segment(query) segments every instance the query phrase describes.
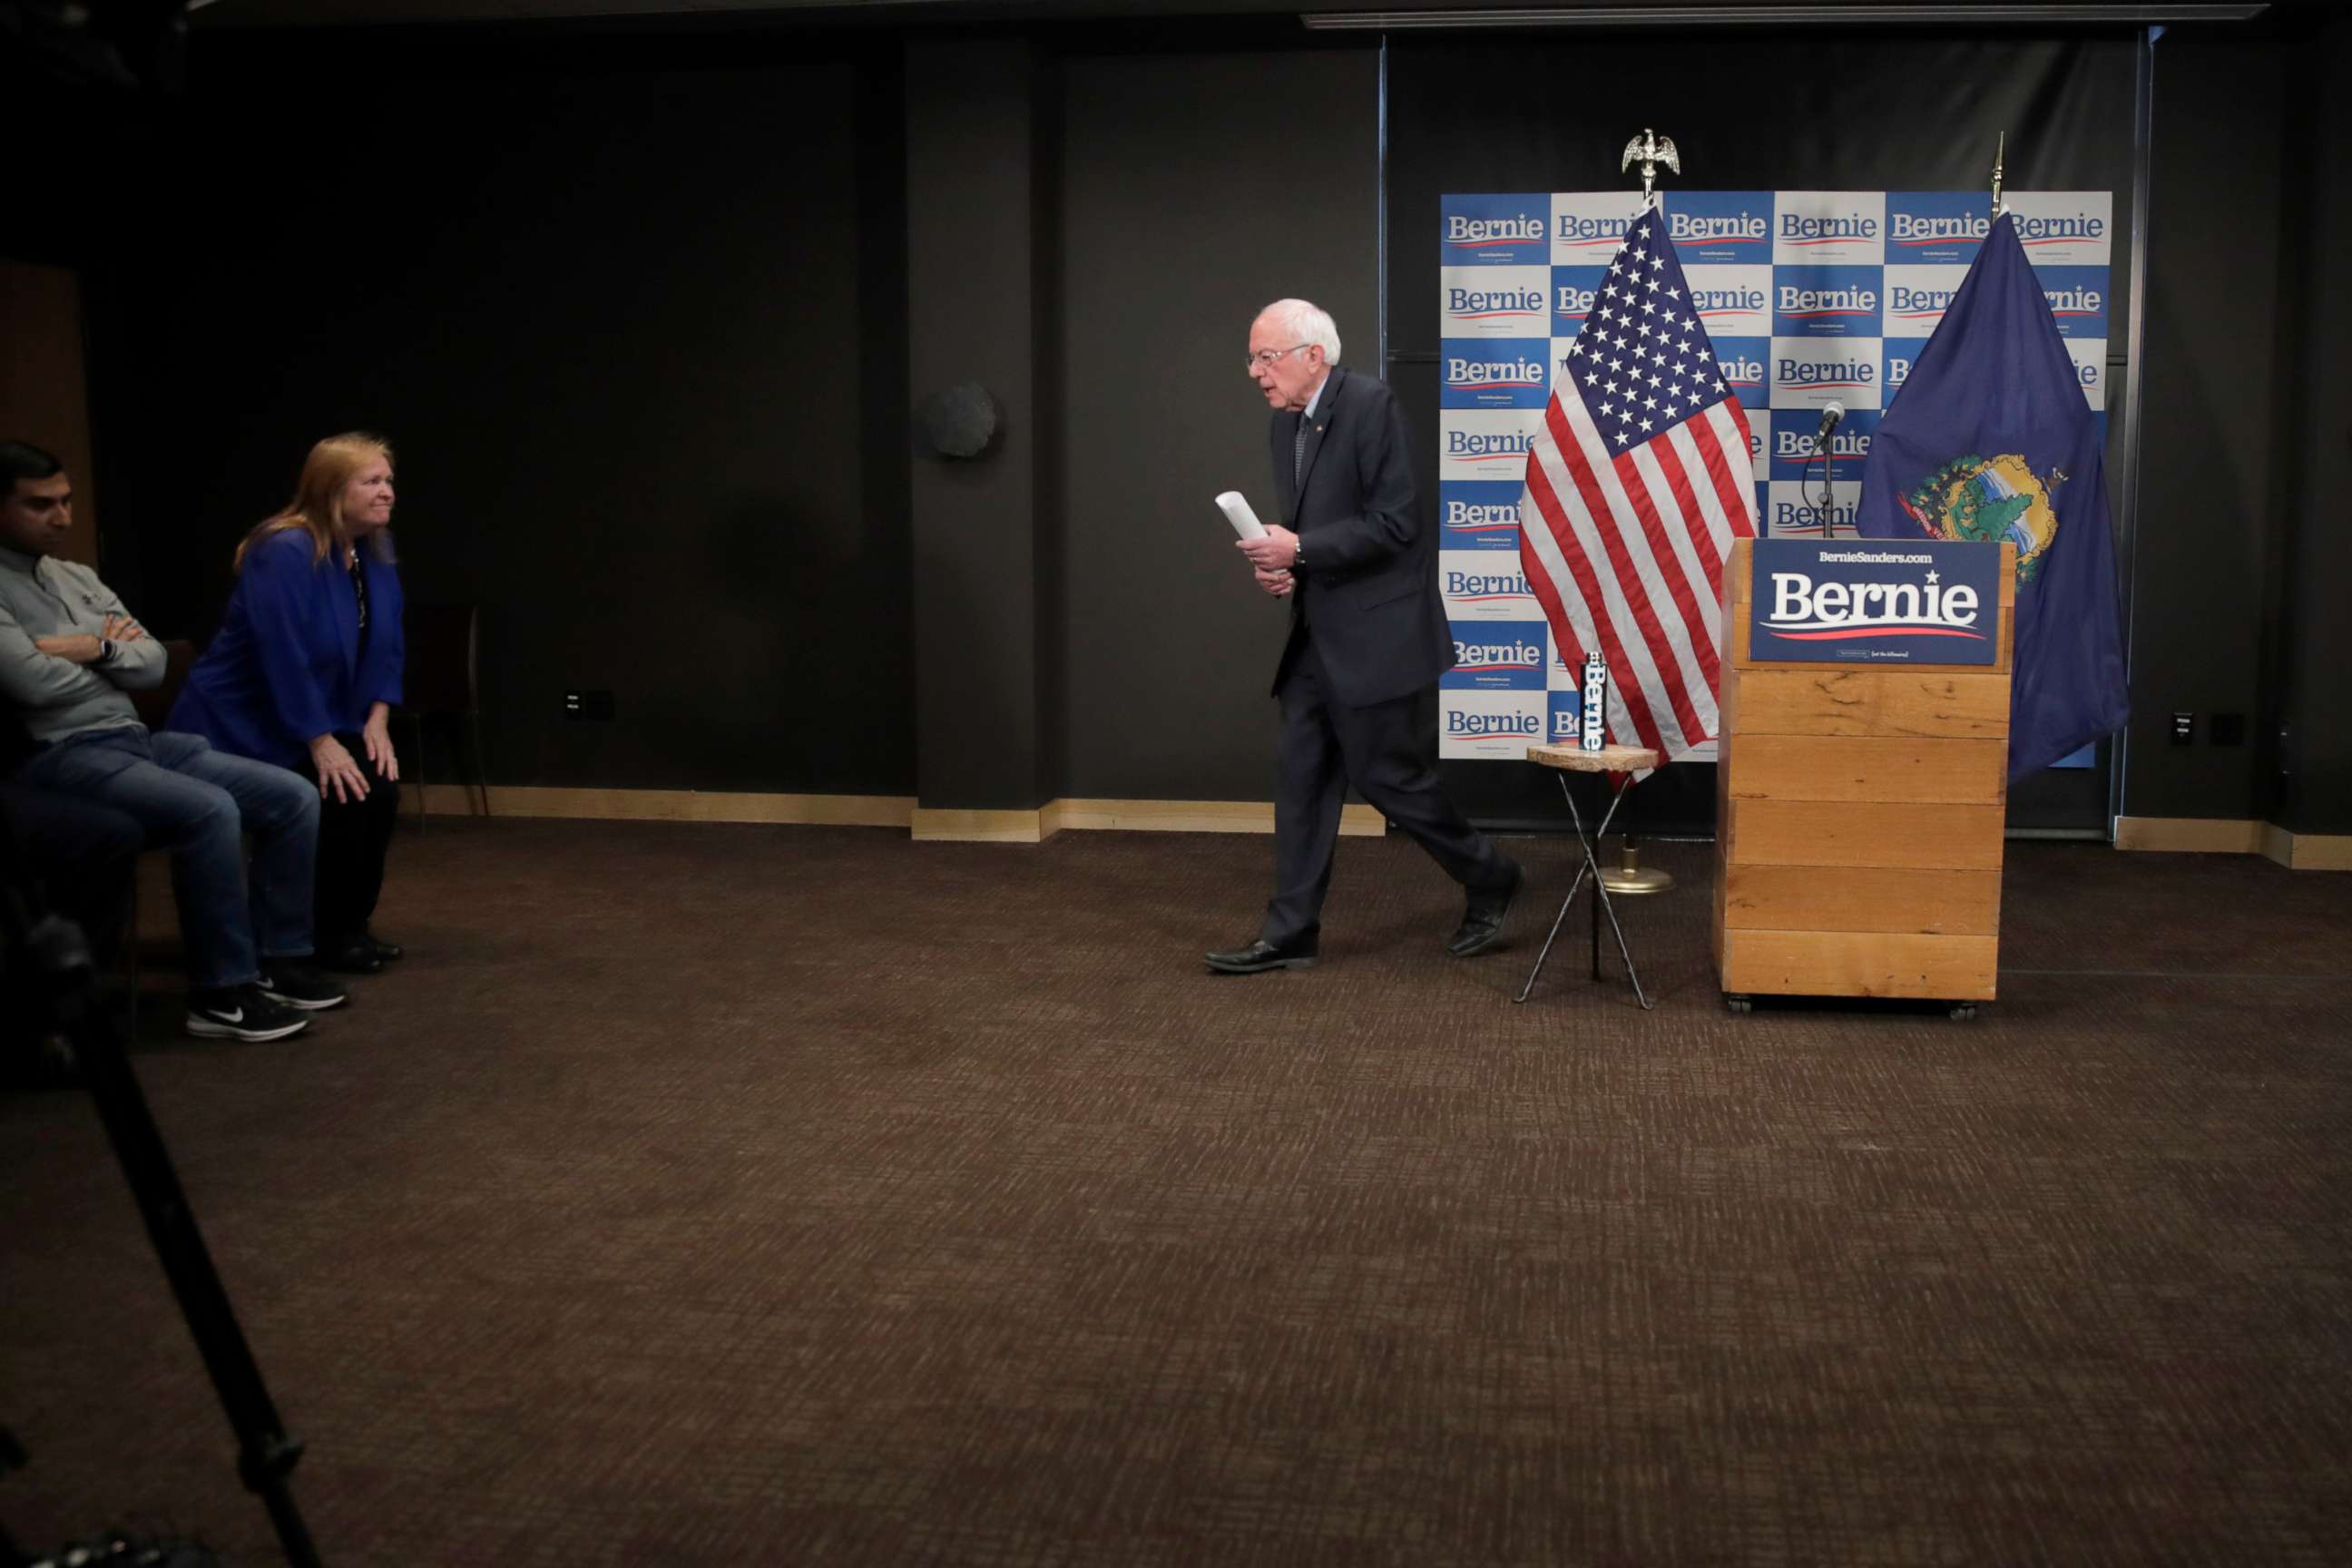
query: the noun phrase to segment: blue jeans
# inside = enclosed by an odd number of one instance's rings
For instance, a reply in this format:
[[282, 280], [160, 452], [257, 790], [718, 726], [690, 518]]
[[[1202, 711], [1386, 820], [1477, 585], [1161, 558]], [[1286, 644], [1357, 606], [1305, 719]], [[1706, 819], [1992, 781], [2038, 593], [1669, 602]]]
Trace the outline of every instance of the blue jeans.
[[[117, 809], [141, 824], [150, 847], [172, 851], [176, 902], [194, 987], [209, 991], [257, 980], [259, 956], [304, 958], [313, 952], [312, 900], [320, 804], [317, 787], [283, 768], [214, 751], [202, 736], [127, 727], [80, 733], [37, 752], [17, 768], [16, 780]], [[254, 836], [248, 899], [240, 834]]]

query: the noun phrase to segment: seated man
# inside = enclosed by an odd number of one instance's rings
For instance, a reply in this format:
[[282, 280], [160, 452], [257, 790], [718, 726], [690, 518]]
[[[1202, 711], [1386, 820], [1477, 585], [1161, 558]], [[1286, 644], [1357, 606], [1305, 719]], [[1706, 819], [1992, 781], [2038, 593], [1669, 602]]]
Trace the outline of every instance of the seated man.
[[[192, 979], [185, 1027], [192, 1036], [254, 1040], [278, 1039], [308, 1027], [308, 1012], [340, 1005], [347, 997], [311, 969], [311, 904], [320, 799], [312, 784], [284, 769], [215, 752], [199, 736], [148, 732], [125, 692], [161, 682], [165, 656], [89, 569], [50, 556], [70, 529], [71, 484], [55, 457], [21, 442], [0, 442], [0, 691], [38, 748], [10, 775], [18, 782], [118, 810], [139, 823], [152, 845], [173, 852], [175, 894]], [[245, 885], [241, 830], [254, 836], [250, 900]]]

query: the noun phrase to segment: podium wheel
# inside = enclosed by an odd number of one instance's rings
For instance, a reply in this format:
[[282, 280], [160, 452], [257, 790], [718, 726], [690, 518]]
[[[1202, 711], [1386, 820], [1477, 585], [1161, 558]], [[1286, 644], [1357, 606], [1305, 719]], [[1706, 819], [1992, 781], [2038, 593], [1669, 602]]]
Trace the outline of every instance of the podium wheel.
[[1948, 1016], [1955, 1021], [1970, 1021], [1975, 1019], [1979, 1014], [1977, 1005], [1972, 1003], [1958, 1003], [1951, 1005], [1948, 1010]]
[[1751, 1013], [1753, 1009], [1752, 998], [1745, 994], [1726, 994], [1725, 1002], [1728, 1010], [1737, 1015], [1744, 1015]]

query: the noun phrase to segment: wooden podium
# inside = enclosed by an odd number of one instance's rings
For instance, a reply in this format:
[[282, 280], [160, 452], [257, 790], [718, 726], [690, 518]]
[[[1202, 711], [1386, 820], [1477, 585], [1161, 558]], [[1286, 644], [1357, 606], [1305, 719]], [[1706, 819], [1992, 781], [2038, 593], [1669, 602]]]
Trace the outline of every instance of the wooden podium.
[[1759, 662], [1750, 658], [1752, 542], [1738, 539], [1726, 568], [1713, 950], [1723, 992], [1738, 1012], [1757, 994], [1943, 999], [1961, 1016], [1995, 996], [2013, 633], [2015, 546], [2000, 545], [1998, 650], [1992, 666]]

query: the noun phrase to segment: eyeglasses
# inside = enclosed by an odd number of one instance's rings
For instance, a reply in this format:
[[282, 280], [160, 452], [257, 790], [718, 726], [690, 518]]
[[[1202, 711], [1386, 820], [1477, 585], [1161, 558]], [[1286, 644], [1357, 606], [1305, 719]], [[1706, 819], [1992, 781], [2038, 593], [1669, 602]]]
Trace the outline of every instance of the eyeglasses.
[[1245, 369], [1253, 375], [1262, 369], [1269, 369], [1284, 356], [1297, 350], [1313, 346], [1308, 343], [1298, 343], [1283, 349], [1263, 351], [1250, 355]]

